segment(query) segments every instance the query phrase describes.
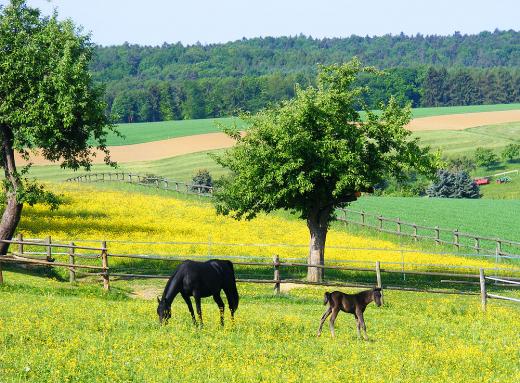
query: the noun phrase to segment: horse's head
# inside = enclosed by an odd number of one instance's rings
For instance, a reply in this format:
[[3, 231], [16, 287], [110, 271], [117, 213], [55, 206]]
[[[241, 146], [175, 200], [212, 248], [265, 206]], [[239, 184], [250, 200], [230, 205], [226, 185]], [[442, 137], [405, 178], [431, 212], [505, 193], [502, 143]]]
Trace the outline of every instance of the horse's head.
[[382, 301], [381, 300], [382, 296], [381, 292], [381, 288], [377, 287], [373, 289], [373, 297], [374, 301], [378, 307], [382, 305]]
[[158, 305], [157, 309], [157, 313], [158, 315], [160, 324], [165, 323], [166, 325], [168, 321], [171, 317], [171, 307], [167, 305], [165, 300], [158, 297], [157, 296]]

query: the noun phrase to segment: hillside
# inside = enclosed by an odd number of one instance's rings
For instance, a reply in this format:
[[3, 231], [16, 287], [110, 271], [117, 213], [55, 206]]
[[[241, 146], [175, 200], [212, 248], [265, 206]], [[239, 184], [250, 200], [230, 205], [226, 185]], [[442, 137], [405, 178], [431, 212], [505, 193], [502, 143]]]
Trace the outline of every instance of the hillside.
[[396, 36], [335, 38], [321, 40], [303, 36], [291, 37], [245, 39], [224, 44], [200, 45], [165, 44], [159, 47], [126, 45], [97, 48], [95, 60], [91, 66], [94, 79], [106, 86], [108, 111], [117, 116], [119, 122], [135, 122], [222, 117], [236, 114], [237, 110], [256, 111], [274, 102], [294, 97], [296, 83], [305, 86], [314, 83], [318, 64], [341, 63], [357, 55], [365, 64], [388, 70], [383, 77], [363, 76], [359, 81], [373, 90], [365, 96], [369, 107], [377, 108], [380, 102], [394, 94], [401, 102], [409, 101], [415, 106], [445, 106], [520, 102], [520, 56], [517, 52], [520, 39], [520, 31], [496, 31], [472, 35], [432, 36]]

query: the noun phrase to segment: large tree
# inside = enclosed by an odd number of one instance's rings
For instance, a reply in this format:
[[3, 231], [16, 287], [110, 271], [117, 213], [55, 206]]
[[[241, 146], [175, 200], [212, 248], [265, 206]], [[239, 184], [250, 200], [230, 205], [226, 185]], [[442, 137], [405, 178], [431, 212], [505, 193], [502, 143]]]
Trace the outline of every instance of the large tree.
[[[76, 169], [82, 167], [89, 168], [96, 150], [101, 152], [106, 162], [110, 163], [106, 142], [107, 132], [113, 128], [104, 112], [105, 105], [102, 99], [102, 90], [93, 84], [88, 68], [93, 49], [88, 36], [82, 34], [70, 20], [59, 21], [56, 14], [50, 17], [42, 17], [38, 9], [31, 8], [22, 0], [11, 0], [8, 5], [0, 9], [0, 166], [4, 168], [5, 178], [3, 185], [6, 198], [6, 203], [0, 223], [0, 239], [11, 239], [20, 219], [24, 203], [47, 202], [55, 206], [56, 199], [33, 181], [29, 181], [24, 177], [28, 167], [17, 169], [15, 153], [19, 153], [29, 162], [35, 150], [48, 160], [60, 162], [61, 166]], [[0, 253], [4, 255], [9, 247], [5, 243], [0, 248]]]
[[[398, 176], [412, 167], [422, 173], [434, 174], [435, 160], [426, 148], [421, 148], [404, 127], [410, 120], [411, 111], [409, 107], [400, 107], [394, 99], [383, 105], [381, 113], [374, 113], [365, 108], [366, 116], [363, 120], [358, 110], [363, 104], [363, 97], [367, 89], [353, 85], [361, 73], [379, 74], [375, 69], [363, 67], [356, 58], [346, 64], [321, 67], [317, 80], [317, 87], [297, 88], [295, 98], [250, 116], [244, 116], [250, 125], [243, 136], [231, 128], [227, 132], [238, 141], [235, 146], [216, 158], [221, 165], [231, 170], [231, 175], [223, 178], [216, 189], [215, 200], [217, 211], [222, 214], [230, 214], [236, 218], [251, 219], [260, 212], [270, 212], [279, 208], [296, 212], [306, 221], [310, 234], [309, 264], [323, 264], [326, 238], [329, 225], [335, 216], [335, 209], [356, 200], [360, 191], [369, 191], [389, 175]], [[322, 268], [308, 267], [308, 280], [319, 281], [323, 275]]]

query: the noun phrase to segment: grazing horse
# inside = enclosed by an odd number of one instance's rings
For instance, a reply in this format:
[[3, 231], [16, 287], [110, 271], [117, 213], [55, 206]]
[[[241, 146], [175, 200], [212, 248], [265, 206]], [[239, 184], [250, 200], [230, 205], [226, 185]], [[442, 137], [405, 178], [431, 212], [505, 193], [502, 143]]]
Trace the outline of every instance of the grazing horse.
[[237, 309], [239, 301], [239, 297], [236, 285], [234, 270], [232, 262], [225, 260], [211, 260], [204, 262], [200, 262], [188, 260], [180, 264], [169, 279], [165, 288], [161, 299], [158, 298], [158, 304], [157, 313], [161, 324], [164, 320], [165, 324], [171, 316], [171, 305], [176, 295], [180, 293], [187, 305], [192, 317], [193, 323], [197, 324], [190, 296], [194, 296], [197, 312], [201, 327], [203, 323], [201, 307], [201, 298], [212, 296], [219, 308], [220, 312], [220, 320], [222, 327], [224, 324], [224, 310], [225, 306], [220, 296], [221, 290], [224, 290], [231, 313], [232, 320], [234, 320], [234, 314]]
[[329, 306], [322, 316], [317, 336], [321, 335], [323, 325], [327, 317], [331, 314], [329, 326], [332, 336], [335, 337], [334, 327], [334, 323], [340, 310], [354, 315], [357, 323], [357, 327], [358, 337], [360, 337], [360, 329], [363, 328], [364, 334], [364, 338], [368, 340], [363, 314], [367, 305], [374, 300], [377, 306], [381, 306], [381, 288], [373, 288], [373, 289], [360, 292], [356, 294], [346, 294], [339, 291], [335, 291], [331, 293], [327, 292], [324, 295], [324, 305], [329, 304]]

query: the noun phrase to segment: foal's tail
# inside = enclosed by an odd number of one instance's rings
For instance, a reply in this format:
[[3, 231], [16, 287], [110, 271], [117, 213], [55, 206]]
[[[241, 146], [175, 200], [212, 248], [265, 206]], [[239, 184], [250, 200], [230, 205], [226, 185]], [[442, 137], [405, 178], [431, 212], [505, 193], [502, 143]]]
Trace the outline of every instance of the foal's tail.
[[325, 292], [324, 297], [323, 305], [325, 305], [329, 302], [331, 293], [327, 292]]

